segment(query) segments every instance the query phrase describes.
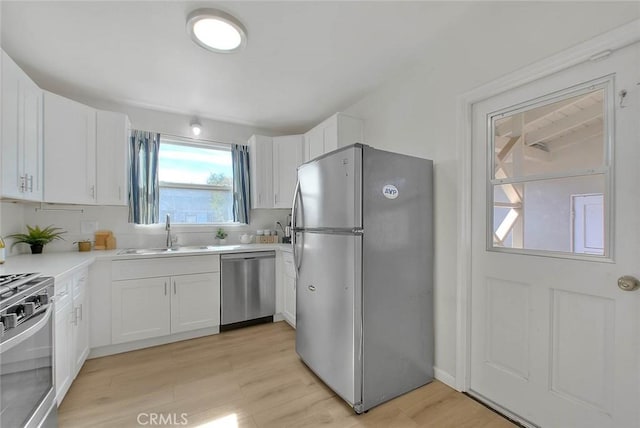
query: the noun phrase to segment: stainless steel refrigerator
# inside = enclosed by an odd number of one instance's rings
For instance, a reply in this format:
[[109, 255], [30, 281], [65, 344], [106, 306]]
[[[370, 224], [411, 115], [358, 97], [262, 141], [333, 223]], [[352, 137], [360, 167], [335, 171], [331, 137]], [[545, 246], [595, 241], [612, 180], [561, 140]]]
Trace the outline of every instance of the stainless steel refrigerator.
[[360, 143], [328, 153], [300, 166], [292, 213], [294, 258], [297, 274], [296, 317], [296, 351], [308, 367], [359, 413], [427, 383], [433, 379], [434, 342], [433, 323], [433, 202], [432, 161], [375, 149]]

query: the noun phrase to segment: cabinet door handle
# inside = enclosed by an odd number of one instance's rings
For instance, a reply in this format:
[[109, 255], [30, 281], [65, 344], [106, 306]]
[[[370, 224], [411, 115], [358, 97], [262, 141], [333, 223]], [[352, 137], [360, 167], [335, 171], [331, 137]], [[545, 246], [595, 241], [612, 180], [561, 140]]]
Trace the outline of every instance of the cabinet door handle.
[[79, 315], [80, 313], [79, 318], [81, 322], [83, 319], [83, 306], [84, 305], [80, 304], [79, 309]]
[[167, 293], [167, 283], [165, 280], [164, 285], [164, 294], [166, 297]]
[[94, 199], [95, 199], [95, 185], [91, 185], [93, 186], [90, 186], [90, 190], [91, 198]]
[[173, 281], [174, 295], [177, 294], [176, 286], [176, 282], [175, 280]]
[[278, 193], [274, 194], [274, 204], [277, 204], [278, 202], [278, 194], [276, 194]]
[[27, 184], [26, 183], [27, 179], [26, 175], [23, 175], [19, 176], [19, 192], [22, 193], [26, 192], [27, 188]]
[[33, 192], [33, 175], [28, 175], [28, 180], [27, 178], [28, 186], [28, 190], [29, 192]]

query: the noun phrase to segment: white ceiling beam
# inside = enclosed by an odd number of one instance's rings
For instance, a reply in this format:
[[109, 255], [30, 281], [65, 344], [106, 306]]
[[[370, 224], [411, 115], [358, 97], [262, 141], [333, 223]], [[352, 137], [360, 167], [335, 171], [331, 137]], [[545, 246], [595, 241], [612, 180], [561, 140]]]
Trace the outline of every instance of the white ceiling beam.
[[565, 149], [576, 144], [581, 144], [593, 141], [593, 139], [598, 138], [602, 139], [603, 135], [602, 126], [588, 126], [571, 133], [552, 140], [548, 141], [547, 145], [553, 152]]
[[551, 152], [548, 152], [535, 147], [524, 147], [524, 155], [525, 159], [530, 160], [542, 162], [549, 162], [552, 160], [552, 156]]
[[[524, 118], [525, 130], [536, 122], [562, 110], [580, 103], [589, 98], [594, 96], [594, 93], [588, 93], [583, 96], [566, 99], [548, 105], [540, 106], [524, 112]], [[500, 136], [507, 136], [511, 134], [511, 120], [504, 120], [500, 125], [496, 127], [496, 134]], [[513, 117], [512, 115], [509, 119]]]
[[545, 127], [532, 132], [525, 135], [525, 144], [528, 146], [547, 140], [559, 135], [567, 132], [577, 127], [601, 117], [603, 113], [603, 106], [599, 103], [552, 123], [551, 125]]

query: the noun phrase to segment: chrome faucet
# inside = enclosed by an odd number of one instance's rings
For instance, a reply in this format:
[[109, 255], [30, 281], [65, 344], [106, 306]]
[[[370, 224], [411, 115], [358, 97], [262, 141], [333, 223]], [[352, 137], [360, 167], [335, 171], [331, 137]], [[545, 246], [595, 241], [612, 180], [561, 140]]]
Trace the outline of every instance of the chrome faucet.
[[166, 216], [165, 225], [165, 229], [167, 232], [166, 242], [166, 246], [168, 249], [172, 248], [171, 226], [170, 220], [170, 216], [168, 213]]

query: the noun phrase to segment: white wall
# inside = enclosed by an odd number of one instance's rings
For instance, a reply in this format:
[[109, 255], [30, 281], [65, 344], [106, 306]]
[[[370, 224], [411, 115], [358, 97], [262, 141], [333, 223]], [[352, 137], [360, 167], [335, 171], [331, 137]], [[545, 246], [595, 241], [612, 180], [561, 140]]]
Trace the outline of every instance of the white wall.
[[[456, 340], [456, 307], [457, 255], [456, 251], [458, 210], [457, 198], [458, 180], [456, 145], [456, 102], [458, 96], [474, 88], [639, 17], [640, 13], [638, 3], [577, 3], [559, 2], [537, 3], [522, 2], [502, 3], [499, 14], [485, 13], [481, 1], [475, 14], [465, 19], [486, 21], [486, 31], [480, 34], [465, 34], [465, 20], [454, 23], [460, 30], [457, 37], [449, 38], [446, 45], [426, 51], [424, 62], [398, 75], [344, 111], [365, 120], [365, 142], [372, 146], [434, 160], [435, 204], [435, 285], [436, 371], [449, 380], [455, 378]], [[485, 41], [483, 50], [469, 47], [478, 45], [478, 41]], [[471, 37], [475, 43], [467, 43]]]

